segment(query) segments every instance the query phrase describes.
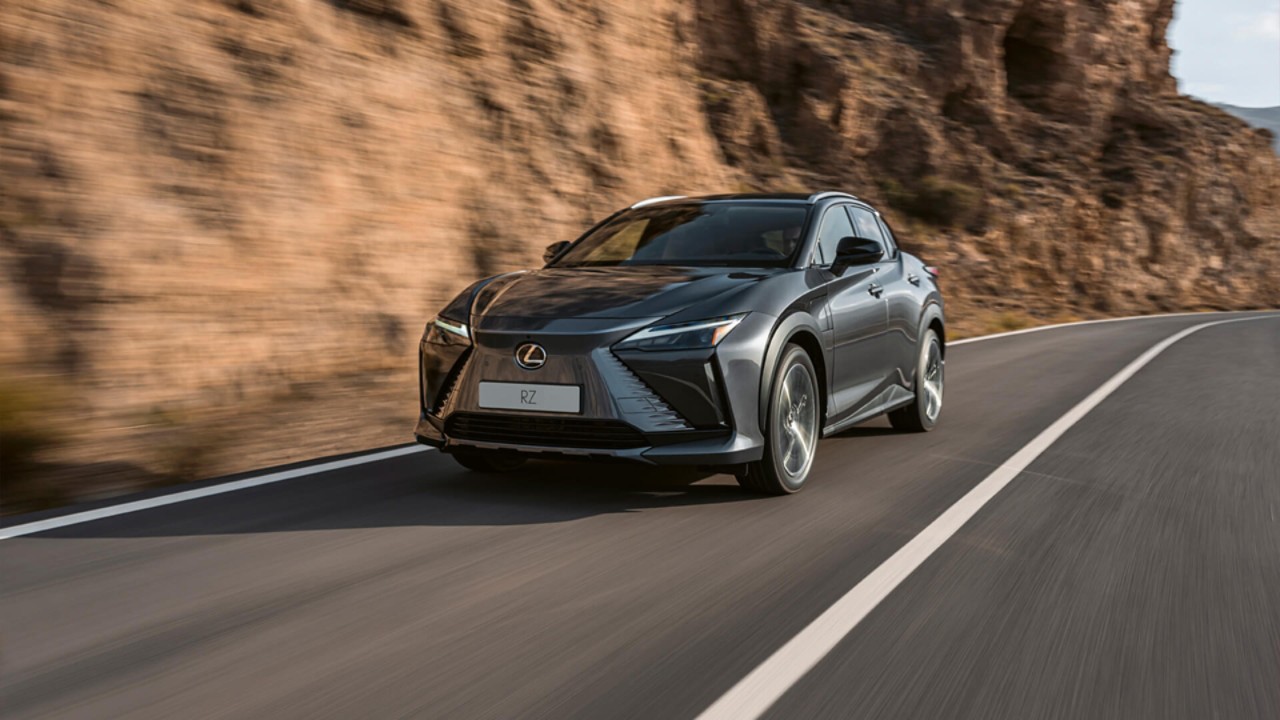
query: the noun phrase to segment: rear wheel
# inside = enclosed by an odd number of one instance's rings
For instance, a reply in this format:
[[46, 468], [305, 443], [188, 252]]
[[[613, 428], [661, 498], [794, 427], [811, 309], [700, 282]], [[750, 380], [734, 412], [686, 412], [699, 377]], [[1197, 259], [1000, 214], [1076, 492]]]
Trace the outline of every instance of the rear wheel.
[[744, 488], [772, 495], [790, 494], [802, 489], [811, 468], [820, 434], [820, 399], [818, 395], [819, 385], [812, 361], [800, 346], [790, 345], [785, 349], [776, 372], [769, 399], [764, 456], [760, 461], [749, 463], [737, 480]]
[[526, 462], [526, 458], [512, 453], [492, 450], [472, 449], [457, 449], [450, 454], [463, 467], [473, 471], [485, 473], [498, 473], [514, 471]]
[[913, 403], [887, 414], [891, 424], [896, 429], [909, 432], [927, 432], [935, 427], [942, 408], [944, 372], [941, 343], [934, 329], [929, 329], [921, 339], [915, 377], [915, 398]]

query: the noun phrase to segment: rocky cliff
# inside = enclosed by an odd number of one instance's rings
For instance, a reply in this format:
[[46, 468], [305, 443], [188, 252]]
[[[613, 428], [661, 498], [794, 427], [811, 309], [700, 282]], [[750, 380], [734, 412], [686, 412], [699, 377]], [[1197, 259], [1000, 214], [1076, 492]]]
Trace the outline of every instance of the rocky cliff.
[[1264, 129], [1271, 133], [1273, 147], [1280, 154], [1280, 106], [1266, 107], [1243, 107], [1220, 103], [1214, 103], [1215, 106], [1243, 120], [1256, 128]]
[[842, 2], [459, 0], [8, 0], [0, 24], [0, 433], [7, 434], [9, 481], [22, 475], [53, 480], [34, 501], [55, 501], [60, 487], [196, 476], [407, 440], [414, 415], [413, 349], [422, 324], [448, 296], [479, 275], [534, 265], [545, 243], [572, 237], [609, 210], [643, 196], [747, 189], [844, 188], [885, 204], [907, 246], [944, 268], [955, 332], [1074, 316], [1280, 304], [1280, 167], [1264, 133], [1175, 91], [1165, 36], [1173, 0], [846, 0]]

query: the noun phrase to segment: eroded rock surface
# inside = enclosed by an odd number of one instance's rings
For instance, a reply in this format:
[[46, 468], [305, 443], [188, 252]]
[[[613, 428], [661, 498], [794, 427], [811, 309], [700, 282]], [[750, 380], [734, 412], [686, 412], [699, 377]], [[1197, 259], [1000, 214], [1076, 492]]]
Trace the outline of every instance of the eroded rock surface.
[[1176, 92], [1165, 37], [1173, 0], [939, 0], [559, 2], [536, 0], [213, 0], [115, 3], [72, 0], [15, 0], [0, 15], [0, 363], [7, 384], [46, 388], [48, 419], [62, 442], [43, 456], [61, 476], [78, 477], [109, 464], [115, 478], [201, 475], [406, 440], [414, 415], [413, 351], [422, 324], [449, 296], [479, 275], [534, 265], [546, 243], [572, 238], [603, 213], [644, 196], [753, 189], [845, 188], [885, 204], [907, 244], [944, 269], [955, 330], [982, 331], [993, 317], [1039, 318], [1280, 304], [1280, 172], [1267, 134]]

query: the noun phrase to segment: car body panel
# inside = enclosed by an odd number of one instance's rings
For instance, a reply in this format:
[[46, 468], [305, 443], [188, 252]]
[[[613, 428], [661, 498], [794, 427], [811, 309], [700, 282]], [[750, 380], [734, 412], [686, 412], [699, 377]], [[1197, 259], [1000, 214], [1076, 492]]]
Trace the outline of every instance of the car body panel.
[[[808, 348], [822, 385], [822, 426], [828, 433], [911, 401], [918, 339], [929, 323], [943, 320], [942, 298], [934, 278], [914, 256], [900, 251], [875, 264], [844, 268], [818, 267], [809, 262], [818, 239], [814, 218], [830, 209], [860, 203], [845, 194], [813, 201], [792, 267], [692, 267], [656, 265], [563, 268], [554, 266], [496, 276], [471, 285], [440, 314], [470, 327], [469, 343], [428, 326], [420, 348], [420, 416], [416, 434], [421, 442], [444, 448], [478, 447], [554, 456], [619, 458], [651, 463], [731, 465], [760, 459], [765, 443], [766, 407], [779, 357], [790, 343]], [[548, 413], [486, 409], [479, 405], [479, 382], [574, 384], [582, 388], [580, 411], [571, 420]], [[743, 318], [715, 348], [652, 351], [617, 346], [641, 328], [739, 316]], [[546, 349], [546, 365], [530, 371], [514, 361], [516, 348], [533, 341]], [[801, 203], [806, 196], [750, 196], [751, 202]], [[667, 200], [657, 204], [738, 201], [737, 195], [711, 198]], [[548, 441], [552, 437], [593, 438], [590, 448]]]
[[881, 389], [893, 368], [891, 364], [883, 362], [889, 351], [887, 328], [887, 304], [883, 297], [872, 293], [872, 288], [879, 285], [884, 263], [848, 269], [841, 275], [833, 275], [828, 287], [831, 323], [830, 340], [832, 365], [829, 417], [837, 420], [862, 407], [873, 394]]

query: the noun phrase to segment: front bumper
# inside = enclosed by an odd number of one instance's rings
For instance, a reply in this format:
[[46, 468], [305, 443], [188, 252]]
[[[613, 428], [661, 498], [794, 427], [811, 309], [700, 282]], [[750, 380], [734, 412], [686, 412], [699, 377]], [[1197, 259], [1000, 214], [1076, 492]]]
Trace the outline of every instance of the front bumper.
[[420, 418], [415, 431], [416, 440], [425, 445], [442, 449], [447, 452], [460, 448], [471, 448], [501, 450], [550, 459], [626, 460], [654, 465], [735, 465], [759, 460], [762, 454], [761, 446], [744, 443], [744, 439], [731, 431], [692, 431], [642, 435], [645, 444], [634, 447], [618, 448], [595, 448], [556, 444], [526, 444], [518, 439], [488, 440], [454, 437], [445, 434], [439, 418], [423, 414]]
[[[472, 330], [472, 344], [467, 347], [425, 336], [420, 352], [420, 416], [414, 433], [419, 442], [448, 451], [460, 448], [496, 449], [549, 458], [621, 459], [657, 465], [733, 465], [760, 460], [764, 449], [757, 418], [761, 360], [773, 323], [768, 316], [751, 315], [713, 351], [651, 352], [613, 352], [610, 347], [655, 319], [532, 321], [528, 319], [487, 319]], [[478, 386], [480, 382], [570, 383], [582, 386], [582, 411], [576, 414], [505, 411], [479, 407]], [[524, 370], [514, 362], [514, 348], [527, 341], [535, 341], [547, 348], [547, 364], [535, 371]]]

